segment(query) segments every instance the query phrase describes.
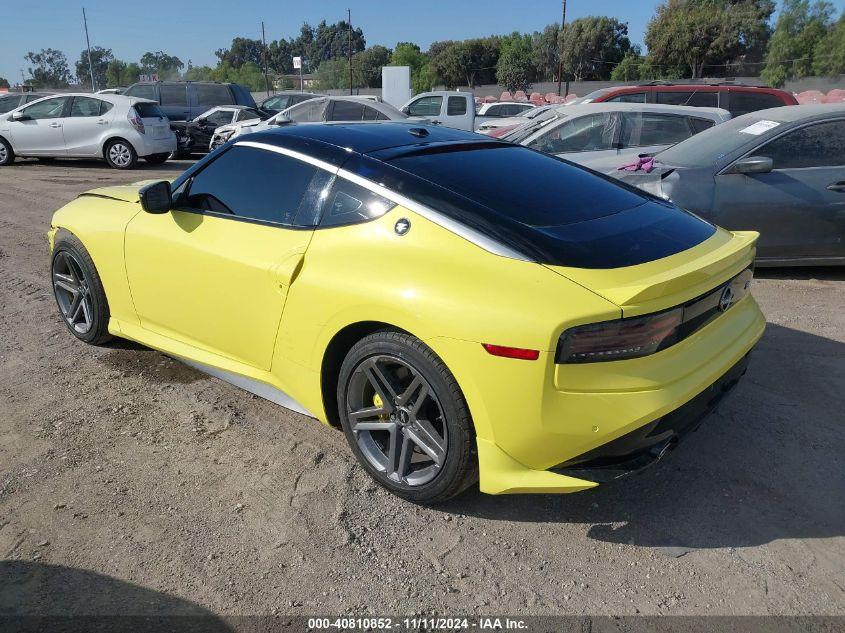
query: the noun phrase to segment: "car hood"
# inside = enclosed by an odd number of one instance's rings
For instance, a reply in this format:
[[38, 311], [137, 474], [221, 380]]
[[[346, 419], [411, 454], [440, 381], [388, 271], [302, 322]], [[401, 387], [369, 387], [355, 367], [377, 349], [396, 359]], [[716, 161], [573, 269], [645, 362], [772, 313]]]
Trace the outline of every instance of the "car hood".
[[156, 182], [160, 182], [160, 179], [149, 179], [122, 186], [110, 186], [93, 189], [80, 194], [80, 197], [89, 196], [98, 197], [133, 203], [139, 203], [139, 189], [146, 185]]

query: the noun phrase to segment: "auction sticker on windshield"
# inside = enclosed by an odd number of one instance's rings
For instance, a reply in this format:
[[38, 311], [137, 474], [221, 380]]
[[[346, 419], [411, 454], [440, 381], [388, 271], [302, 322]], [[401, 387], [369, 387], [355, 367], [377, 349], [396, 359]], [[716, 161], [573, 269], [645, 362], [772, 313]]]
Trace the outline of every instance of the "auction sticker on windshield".
[[780, 125], [779, 122], [767, 120], [760, 120], [749, 126], [740, 130], [738, 132], [753, 135], [759, 135]]

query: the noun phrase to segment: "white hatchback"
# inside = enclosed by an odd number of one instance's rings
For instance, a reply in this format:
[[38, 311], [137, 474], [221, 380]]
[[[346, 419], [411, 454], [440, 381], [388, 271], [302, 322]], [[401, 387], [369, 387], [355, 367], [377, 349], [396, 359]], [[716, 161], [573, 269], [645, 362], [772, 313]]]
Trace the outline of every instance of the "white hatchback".
[[102, 158], [112, 167], [118, 169], [132, 169], [140, 157], [152, 164], [163, 164], [176, 149], [176, 138], [169, 125], [169, 121], [155, 102], [140, 98], [109, 94], [64, 94], [38, 100], [0, 116], [0, 166], [9, 165], [16, 156], [52, 158]]

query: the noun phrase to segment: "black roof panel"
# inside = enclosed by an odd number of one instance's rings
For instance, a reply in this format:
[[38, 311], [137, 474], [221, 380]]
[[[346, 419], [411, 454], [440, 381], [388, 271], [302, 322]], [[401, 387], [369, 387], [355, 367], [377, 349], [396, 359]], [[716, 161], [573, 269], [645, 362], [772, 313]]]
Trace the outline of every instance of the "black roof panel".
[[311, 123], [284, 125], [274, 129], [248, 135], [239, 139], [265, 143], [293, 149], [309, 147], [312, 151], [319, 145], [323, 145], [322, 150], [315, 156], [333, 164], [341, 164], [348, 158], [350, 153], [367, 154], [390, 148], [405, 147], [411, 150], [444, 143], [488, 142], [495, 143], [500, 141], [477, 134], [445, 127], [412, 122], [380, 122], [333, 123]]

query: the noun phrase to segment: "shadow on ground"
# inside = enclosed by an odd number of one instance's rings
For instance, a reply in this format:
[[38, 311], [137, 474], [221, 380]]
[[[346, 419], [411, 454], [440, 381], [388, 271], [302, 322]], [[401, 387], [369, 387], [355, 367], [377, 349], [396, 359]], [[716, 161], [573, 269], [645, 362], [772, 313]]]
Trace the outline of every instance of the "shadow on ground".
[[188, 633], [228, 633], [233, 630], [224, 622], [208, 610], [192, 602], [87, 570], [27, 561], [9, 560], [0, 562], [0, 628], [4, 633], [36, 631], [136, 632], [141, 633], [167, 631], [178, 631]]
[[756, 278], [767, 279], [802, 280], [811, 280], [840, 281], [845, 280], [845, 266], [831, 267], [772, 267], [756, 268], [754, 274]]
[[494, 520], [586, 524], [588, 537], [602, 541], [643, 546], [688, 549], [756, 546], [780, 539], [839, 537], [845, 535], [845, 391], [845, 344], [771, 323], [754, 353], [746, 376], [718, 410], [669, 457], [645, 472], [585, 492], [558, 496], [549, 495], [489, 496], [471, 492], [449, 502], [443, 510]]

